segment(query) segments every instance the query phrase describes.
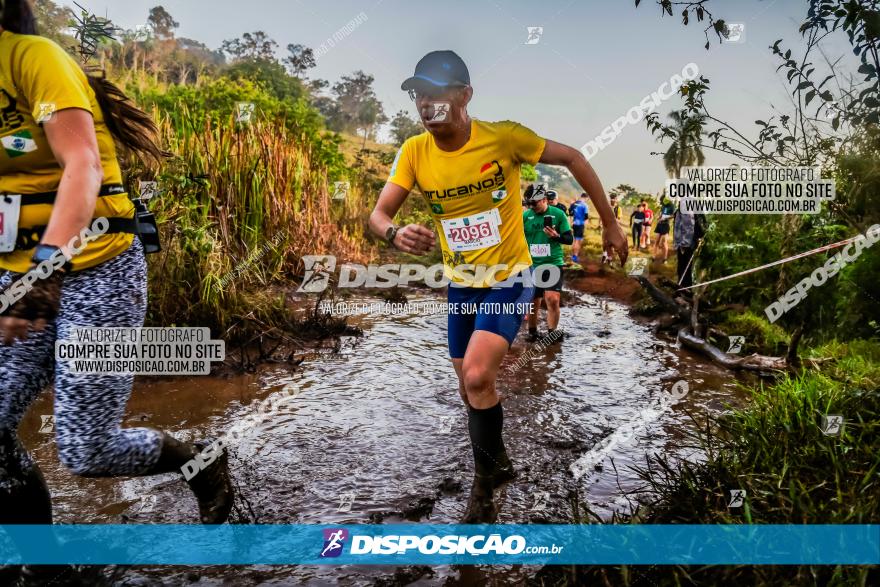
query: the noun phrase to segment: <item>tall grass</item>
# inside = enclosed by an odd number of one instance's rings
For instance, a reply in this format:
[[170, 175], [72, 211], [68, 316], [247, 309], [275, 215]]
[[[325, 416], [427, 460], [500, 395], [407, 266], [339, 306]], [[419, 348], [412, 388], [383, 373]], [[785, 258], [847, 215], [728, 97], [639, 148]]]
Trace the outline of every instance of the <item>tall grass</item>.
[[[209, 326], [222, 333], [247, 314], [269, 324], [284, 324], [288, 317], [284, 296], [302, 270], [301, 257], [307, 254], [334, 254], [343, 260], [363, 260], [370, 251], [363, 234], [365, 223], [362, 188], [354, 184], [345, 202], [331, 201], [327, 167], [313, 158], [313, 142], [308, 135], [277, 121], [256, 117], [248, 124], [236, 123], [231, 113], [225, 118], [197, 116], [184, 104], [171, 115], [154, 106], [153, 115], [158, 124], [163, 146], [175, 155], [155, 176], [162, 194], [150, 204], [159, 221], [164, 251], [151, 259], [149, 320], [161, 324], [187, 324]], [[137, 186], [135, 179], [150, 179], [149, 173], [135, 166], [128, 170], [133, 188]], [[252, 262], [233, 279], [225, 278], [250, 258]]]

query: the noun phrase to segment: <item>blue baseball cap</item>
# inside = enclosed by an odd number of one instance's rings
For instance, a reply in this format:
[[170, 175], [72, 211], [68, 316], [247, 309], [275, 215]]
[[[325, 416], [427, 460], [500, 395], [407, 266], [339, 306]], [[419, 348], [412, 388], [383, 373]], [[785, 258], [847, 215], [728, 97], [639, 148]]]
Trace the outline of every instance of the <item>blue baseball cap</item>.
[[403, 82], [400, 88], [406, 91], [426, 87], [462, 87], [470, 85], [470, 79], [467, 67], [462, 59], [454, 52], [450, 50], [428, 52], [416, 65], [414, 75]]

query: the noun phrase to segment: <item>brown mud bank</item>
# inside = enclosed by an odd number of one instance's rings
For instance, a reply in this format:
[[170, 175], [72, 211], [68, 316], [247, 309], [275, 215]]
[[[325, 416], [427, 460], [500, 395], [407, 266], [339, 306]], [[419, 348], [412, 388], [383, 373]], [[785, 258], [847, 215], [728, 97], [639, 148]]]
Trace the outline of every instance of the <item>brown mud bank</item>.
[[567, 285], [577, 291], [594, 295], [608, 297], [631, 306], [644, 297], [642, 288], [637, 281], [626, 275], [618, 268], [611, 268], [598, 262], [590, 261], [582, 264], [580, 269], [576, 268], [568, 269], [564, 273]]

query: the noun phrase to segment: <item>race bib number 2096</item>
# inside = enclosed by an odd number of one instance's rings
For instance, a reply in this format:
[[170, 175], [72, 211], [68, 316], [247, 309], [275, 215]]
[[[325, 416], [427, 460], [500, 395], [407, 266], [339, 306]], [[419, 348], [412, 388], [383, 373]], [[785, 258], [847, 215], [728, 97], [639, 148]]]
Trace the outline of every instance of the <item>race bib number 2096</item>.
[[455, 252], [479, 250], [493, 246], [500, 243], [500, 216], [495, 208], [488, 211], [465, 217], [450, 219], [445, 219], [441, 221], [445, 237], [450, 250]]

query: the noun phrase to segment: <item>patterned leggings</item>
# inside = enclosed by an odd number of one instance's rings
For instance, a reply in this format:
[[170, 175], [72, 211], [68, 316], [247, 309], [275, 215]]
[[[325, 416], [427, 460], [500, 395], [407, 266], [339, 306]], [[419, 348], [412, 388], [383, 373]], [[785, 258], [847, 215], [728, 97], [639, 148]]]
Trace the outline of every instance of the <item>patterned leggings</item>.
[[[146, 265], [141, 243], [136, 237], [132, 246], [120, 255], [95, 267], [71, 274], [64, 280], [58, 317], [41, 332], [29, 331], [29, 337], [10, 346], [0, 345], [0, 440], [14, 438], [19, 424], [29, 405], [54, 378], [54, 405], [57, 445], [61, 462], [76, 475], [96, 477], [145, 474], [159, 458], [161, 435], [153, 429], [120, 427], [133, 382], [132, 375], [70, 373], [65, 361], [55, 362], [55, 340], [71, 338], [76, 327], [142, 327], [146, 309]], [[9, 488], [17, 482], [12, 472], [31, 469], [32, 462], [24, 450], [11, 450], [7, 443], [6, 450], [0, 445], [0, 489]], [[3, 272], [0, 276], [0, 291], [20, 275]]]

